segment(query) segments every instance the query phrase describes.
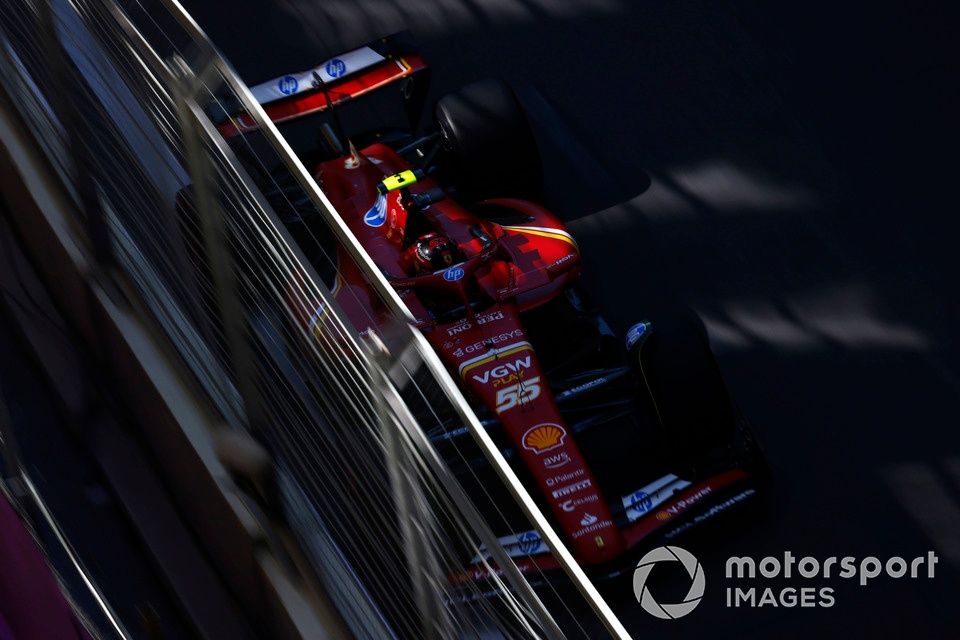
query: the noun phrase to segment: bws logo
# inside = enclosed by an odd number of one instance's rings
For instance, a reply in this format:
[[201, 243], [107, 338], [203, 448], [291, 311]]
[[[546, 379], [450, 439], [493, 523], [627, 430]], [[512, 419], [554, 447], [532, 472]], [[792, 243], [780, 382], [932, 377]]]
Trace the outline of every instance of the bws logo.
[[552, 423], [543, 423], [528, 430], [522, 437], [522, 444], [524, 448], [539, 455], [562, 446], [567, 435], [566, 431], [562, 426]]
[[483, 384], [487, 383], [491, 377], [497, 380], [520, 372], [531, 367], [531, 356], [523, 357], [512, 362], [496, 366], [480, 374], [473, 374], [473, 379]]

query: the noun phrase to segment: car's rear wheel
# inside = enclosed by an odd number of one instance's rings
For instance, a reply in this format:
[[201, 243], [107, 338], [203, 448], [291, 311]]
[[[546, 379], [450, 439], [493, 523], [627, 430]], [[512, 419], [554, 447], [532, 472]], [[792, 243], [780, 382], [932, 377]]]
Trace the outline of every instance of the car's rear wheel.
[[445, 96], [438, 101], [435, 115], [443, 140], [444, 147], [455, 174], [455, 181], [462, 192], [473, 198], [523, 196], [535, 195], [541, 190], [542, 174], [539, 155], [530, 125], [514, 92], [502, 81], [490, 79], [474, 83]]

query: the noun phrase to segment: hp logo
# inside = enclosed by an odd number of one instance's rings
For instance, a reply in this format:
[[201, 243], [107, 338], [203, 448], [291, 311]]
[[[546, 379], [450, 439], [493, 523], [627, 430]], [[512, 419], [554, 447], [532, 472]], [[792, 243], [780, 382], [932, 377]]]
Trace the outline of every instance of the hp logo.
[[446, 270], [443, 275], [444, 279], [449, 282], [454, 282], [459, 280], [463, 278], [465, 274], [464, 269], [458, 266], [454, 266]]
[[341, 59], [335, 58], [327, 62], [325, 69], [328, 75], [332, 78], [336, 79], [342, 76], [346, 73], [346, 64]]
[[291, 95], [297, 91], [298, 87], [298, 81], [294, 76], [287, 75], [280, 79], [278, 83], [278, 90], [285, 95]]

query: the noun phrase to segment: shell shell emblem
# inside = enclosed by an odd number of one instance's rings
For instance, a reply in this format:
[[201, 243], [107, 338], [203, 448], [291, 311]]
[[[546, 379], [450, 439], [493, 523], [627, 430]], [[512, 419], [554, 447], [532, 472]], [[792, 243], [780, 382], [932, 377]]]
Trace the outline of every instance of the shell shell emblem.
[[541, 454], [548, 451], [555, 449], [563, 445], [567, 432], [562, 426], [551, 423], [544, 423], [531, 428], [523, 434], [522, 443], [524, 448], [537, 454]]

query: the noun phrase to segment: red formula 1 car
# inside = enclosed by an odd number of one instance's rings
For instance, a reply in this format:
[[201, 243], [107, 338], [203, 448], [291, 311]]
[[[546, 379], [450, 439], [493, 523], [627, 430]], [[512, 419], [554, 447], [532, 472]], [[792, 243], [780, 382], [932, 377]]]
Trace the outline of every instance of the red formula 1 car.
[[[330, 60], [311, 71], [276, 78], [252, 89], [273, 119], [297, 125], [280, 128], [303, 156], [314, 164], [316, 178], [340, 215], [397, 291], [520, 475], [554, 520], [580, 562], [606, 575], [628, 567], [624, 554], [659, 535], [668, 539], [754, 496], [759, 490], [765, 465], [747, 426], [730, 399], [698, 318], [690, 312], [656, 313], [616, 334], [589, 303], [578, 282], [582, 259], [576, 241], [556, 216], [537, 202], [539, 163], [534, 138], [516, 96], [502, 82], [481, 82], [438, 100], [433, 121], [419, 137], [408, 129], [385, 127], [346, 136], [342, 113], [330, 123], [332, 109], [397, 81], [406, 113], [417, 115], [423, 103], [425, 63], [395, 37]], [[429, 432], [468, 488], [500, 486], [464, 428], [451, 420]], [[341, 260], [334, 287], [339, 304], [361, 330], [387, 314], [351, 260]], [[548, 548], [527, 524], [500, 539], [522, 569], [554, 567]], [[267, 194], [295, 233], [307, 223], [273, 182]], [[253, 123], [241, 113], [221, 122], [224, 135], [240, 135]], [[500, 509], [523, 524], [505, 494]], [[467, 568], [462, 579], [484, 578], [483, 570]], [[311, 113], [323, 116], [324, 122], [301, 118]]]

